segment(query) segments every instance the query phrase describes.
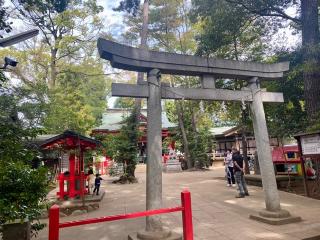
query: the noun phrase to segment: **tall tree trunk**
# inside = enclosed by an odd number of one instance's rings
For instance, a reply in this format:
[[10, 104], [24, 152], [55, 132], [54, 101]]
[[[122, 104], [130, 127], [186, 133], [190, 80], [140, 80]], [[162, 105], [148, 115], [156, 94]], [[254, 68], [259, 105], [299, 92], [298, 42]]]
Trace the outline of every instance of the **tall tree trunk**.
[[194, 133], [197, 139], [198, 132], [197, 129], [197, 124], [196, 113], [194, 107], [194, 103], [192, 102], [191, 101], [189, 106], [191, 110], [191, 116], [192, 128]]
[[56, 67], [57, 55], [57, 51], [59, 51], [55, 48], [53, 48], [51, 49], [51, 53], [50, 66], [51, 74], [48, 84], [49, 89], [53, 89], [55, 87], [56, 81], [57, 71]]
[[189, 147], [189, 143], [187, 138], [186, 131], [184, 126], [183, 117], [183, 110], [180, 102], [176, 101], [175, 100], [176, 109], [178, 117], [179, 127], [181, 131], [182, 135], [183, 142], [184, 152], [185, 161], [187, 162], [187, 166], [188, 168], [192, 168], [193, 166], [190, 155]]
[[302, 39], [303, 51], [304, 67], [303, 71], [304, 87], [304, 93], [306, 104], [306, 109], [309, 120], [312, 122], [316, 119], [320, 111], [320, 68], [319, 45], [320, 41], [319, 36], [318, 8], [318, 0], [301, 0], [302, 29]]
[[[197, 124], [196, 113], [194, 107], [194, 103], [190, 101], [189, 109], [191, 110], [191, 116], [192, 130], [191, 134], [189, 131], [189, 135], [192, 135], [196, 145], [195, 147], [198, 148], [199, 141], [199, 137], [197, 129]], [[198, 164], [195, 164], [195, 162], [193, 162], [194, 161], [196, 161], [196, 158], [195, 160], [193, 156], [192, 159], [193, 157], [193, 161], [192, 161], [190, 158], [190, 162], [193, 163], [194, 167], [201, 169], [201, 163], [200, 165], [198, 160]], [[194, 149], [193, 150], [194, 152]], [[191, 155], [190, 157], [191, 158]]]
[[[143, 21], [142, 28], [140, 34], [141, 40], [140, 44], [140, 48], [145, 49], [147, 48], [147, 41], [149, 16], [149, 0], [144, 0], [143, 9]], [[137, 123], [139, 123], [139, 118], [141, 110], [141, 101], [143, 101], [139, 98], [138, 98], [136, 99], [135, 100], [135, 106], [137, 115]], [[138, 72], [137, 77], [137, 82], [138, 84], [144, 81], [144, 73], [140, 72]]]
[[250, 172], [248, 160], [247, 145], [246, 134], [246, 130], [244, 126], [243, 125], [241, 132], [242, 130], [242, 136], [241, 134], [242, 140], [242, 149], [243, 157], [245, 164], [245, 174], [250, 174]]
[[242, 127], [241, 131], [242, 143], [242, 151], [245, 164], [245, 174], [250, 174], [250, 172], [248, 160], [247, 143], [246, 134], [246, 130], [247, 114], [245, 109], [243, 109], [242, 112]]

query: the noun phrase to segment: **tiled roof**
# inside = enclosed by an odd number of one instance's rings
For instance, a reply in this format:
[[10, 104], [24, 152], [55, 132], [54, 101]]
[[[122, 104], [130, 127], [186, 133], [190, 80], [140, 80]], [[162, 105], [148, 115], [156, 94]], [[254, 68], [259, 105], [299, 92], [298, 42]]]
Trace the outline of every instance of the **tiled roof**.
[[[108, 109], [106, 113], [103, 114], [102, 119], [102, 125], [94, 129], [97, 130], [106, 130], [113, 131], [121, 129], [123, 118], [128, 116], [130, 114], [130, 110], [126, 109]], [[165, 112], [162, 112], [162, 128], [164, 129], [173, 128], [177, 126], [176, 124], [169, 122]], [[141, 109], [141, 114], [146, 117], [147, 117], [147, 110], [145, 109]]]
[[226, 126], [224, 127], [215, 127], [210, 129], [211, 134], [214, 136], [220, 135], [224, 135], [228, 133], [231, 130], [237, 127], [233, 126]]

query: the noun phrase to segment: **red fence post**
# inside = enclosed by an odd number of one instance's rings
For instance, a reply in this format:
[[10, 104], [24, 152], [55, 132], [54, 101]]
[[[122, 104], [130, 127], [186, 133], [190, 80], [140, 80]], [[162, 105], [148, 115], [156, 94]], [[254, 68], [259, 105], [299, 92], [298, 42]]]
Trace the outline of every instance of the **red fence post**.
[[59, 240], [59, 206], [55, 204], [55, 205], [52, 206], [49, 211], [49, 239], [47, 240]]
[[183, 238], [185, 240], [193, 240], [193, 229], [192, 218], [191, 199], [191, 195], [189, 191], [185, 190], [186, 191], [181, 192], [181, 198], [182, 206], [184, 209], [182, 212], [183, 231]]

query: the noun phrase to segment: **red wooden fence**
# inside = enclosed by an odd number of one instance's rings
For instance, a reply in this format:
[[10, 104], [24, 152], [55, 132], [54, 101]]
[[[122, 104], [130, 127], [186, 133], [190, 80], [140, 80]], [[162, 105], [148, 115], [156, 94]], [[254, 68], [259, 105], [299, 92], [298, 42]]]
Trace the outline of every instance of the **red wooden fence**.
[[183, 240], [193, 240], [193, 229], [192, 218], [191, 199], [191, 195], [189, 191], [182, 191], [181, 194], [181, 201], [182, 205], [177, 207], [171, 208], [158, 209], [120, 215], [107, 216], [98, 218], [86, 219], [77, 221], [73, 221], [61, 223], [59, 221], [59, 212], [60, 210], [58, 205], [54, 205], [50, 208], [49, 213], [49, 240], [59, 240], [59, 229], [62, 228], [71, 227], [89, 224], [105, 222], [121, 220], [148, 216], [161, 214], [182, 211], [183, 233]]

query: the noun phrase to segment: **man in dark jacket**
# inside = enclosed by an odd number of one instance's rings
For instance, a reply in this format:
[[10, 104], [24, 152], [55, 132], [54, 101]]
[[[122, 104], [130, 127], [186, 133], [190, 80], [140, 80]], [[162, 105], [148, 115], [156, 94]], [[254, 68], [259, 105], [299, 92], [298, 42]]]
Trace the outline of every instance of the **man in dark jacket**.
[[246, 183], [244, 177], [243, 162], [243, 158], [239, 151], [237, 149], [233, 149], [232, 159], [234, 163], [234, 173], [236, 182], [238, 186], [239, 192], [240, 192], [239, 195], [235, 196], [238, 198], [242, 198], [249, 195]]

